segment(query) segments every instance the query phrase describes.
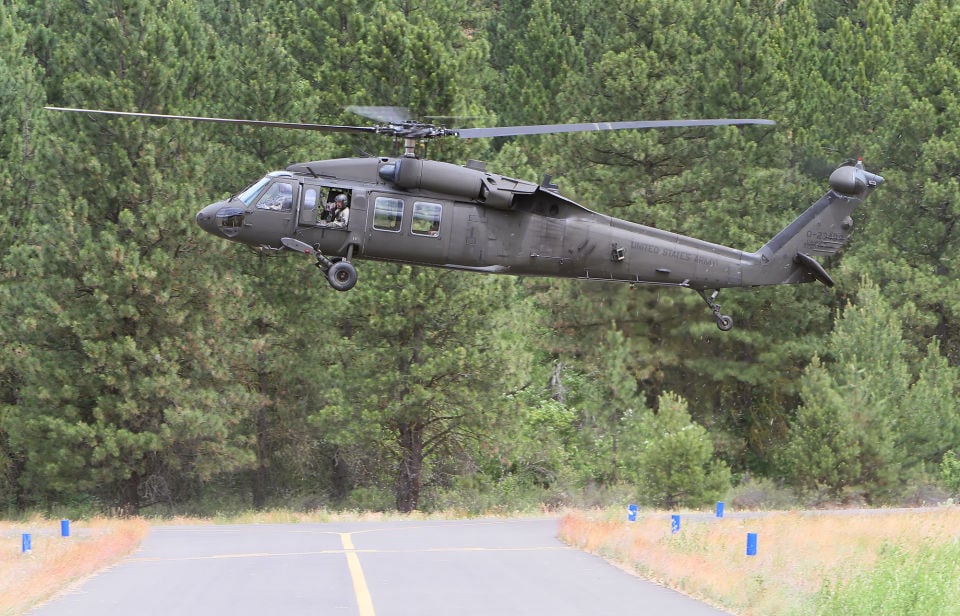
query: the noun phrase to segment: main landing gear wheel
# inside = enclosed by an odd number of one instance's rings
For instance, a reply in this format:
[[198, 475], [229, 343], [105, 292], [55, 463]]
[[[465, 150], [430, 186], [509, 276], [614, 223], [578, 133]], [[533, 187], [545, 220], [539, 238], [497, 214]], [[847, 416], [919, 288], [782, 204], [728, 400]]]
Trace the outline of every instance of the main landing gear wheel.
[[721, 307], [720, 304], [715, 302], [717, 296], [720, 291], [715, 291], [708, 297], [705, 290], [697, 290], [698, 293], [711, 309], [718, 328], [722, 331], [728, 331], [732, 329], [734, 324], [733, 320], [730, 316], [721, 314], [720, 311]]
[[326, 273], [328, 281], [332, 288], [338, 291], [347, 291], [353, 288], [357, 281], [358, 275], [355, 267], [348, 261], [342, 260], [332, 264]]
[[356, 269], [351, 262], [341, 257], [334, 257], [328, 258], [323, 255], [320, 250], [319, 245], [314, 245], [314, 253], [317, 261], [315, 265], [323, 272], [332, 288], [338, 291], [344, 292], [353, 288], [357, 281], [358, 277]]

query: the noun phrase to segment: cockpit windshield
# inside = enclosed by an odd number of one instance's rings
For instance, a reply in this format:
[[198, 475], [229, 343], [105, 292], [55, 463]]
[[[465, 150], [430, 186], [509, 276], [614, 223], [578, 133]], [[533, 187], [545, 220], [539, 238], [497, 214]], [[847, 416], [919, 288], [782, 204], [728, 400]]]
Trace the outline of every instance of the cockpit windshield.
[[270, 173], [237, 195], [237, 196], [246, 206], [250, 206], [261, 192], [265, 185], [275, 178], [280, 177], [292, 177], [292, 173], [285, 171], [275, 171]]
[[264, 177], [237, 195], [237, 196], [246, 206], [250, 205], [263, 188], [272, 178], [269, 175]]

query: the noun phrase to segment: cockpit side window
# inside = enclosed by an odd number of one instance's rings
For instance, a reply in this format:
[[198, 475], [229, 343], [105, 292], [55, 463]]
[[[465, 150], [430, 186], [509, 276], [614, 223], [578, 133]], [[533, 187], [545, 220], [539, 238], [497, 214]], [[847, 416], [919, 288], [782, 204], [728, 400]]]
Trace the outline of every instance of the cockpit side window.
[[257, 202], [256, 209], [280, 211], [287, 212], [292, 211], [293, 201], [293, 189], [292, 185], [284, 182], [276, 182], [267, 188]]

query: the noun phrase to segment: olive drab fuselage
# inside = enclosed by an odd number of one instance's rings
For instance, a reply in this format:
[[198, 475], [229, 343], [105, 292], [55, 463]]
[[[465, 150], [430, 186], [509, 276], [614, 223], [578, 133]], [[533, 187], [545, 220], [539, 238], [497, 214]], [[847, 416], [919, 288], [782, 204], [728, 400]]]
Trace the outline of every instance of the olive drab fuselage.
[[[321, 161], [290, 166], [289, 170], [270, 174], [247, 203], [238, 197], [206, 207], [197, 217], [204, 229], [231, 240], [271, 250], [285, 249], [281, 237], [293, 237], [329, 256], [383, 260], [494, 273], [583, 278], [638, 283], [714, 287], [742, 285], [742, 267], [746, 255], [740, 251], [602, 215], [566, 199], [550, 188], [490, 174], [481, 169], [415, 159], [370, 158]], [[350, 194], [350, 226], [336, 230], [320, 220], [317, 214], [335, 193]], [[418, 174], [405, 188], [383, 178], [382, 168], [392, 169], [415, 162]], [[277, 206], [271, 186], [287, 185], [288, 202]], [[242, 215], [243, 223], [230, 219]]]
[[[832, 286], [832, 280], [813, 257], [834, 254], [846, 242], [852, 227], [851, 212], [883, 179], [857, 165], [838, 168], [830, 178], [830, 191], [757, 252], [747, 252], [596, 213], [560, 195], [554, 187], [495, 175], [474, 161], [464, 166], [409, 157], [325, 160], [292, 165], [285, 170], [271, 173], [238, 195], [204, 208], [196, 217], [202, 228], [215, 235], [270, 251], [296, 251], [314, 255], [323, 271], [342, 261], [336, 270], [341, 282], [331, 279], [334, 288], [347, 291], [357, 281], [352, 259], [370, 259], [490, 273], [561, 277], [687, 287], [698, 290], [714, 311], [722, 330], [731, 323], [703, 292], [711, 289], [820, 281]], [[338, 229], [324, 219], [335, 197], [342, 194], [349, 198], [349, 225]]]

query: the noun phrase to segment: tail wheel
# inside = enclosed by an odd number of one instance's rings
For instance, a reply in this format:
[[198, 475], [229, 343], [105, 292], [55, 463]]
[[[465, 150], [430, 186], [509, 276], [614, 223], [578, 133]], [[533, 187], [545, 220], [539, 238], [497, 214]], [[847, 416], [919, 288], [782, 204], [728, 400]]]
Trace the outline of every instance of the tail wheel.
[[711, 309], [718, 328], [722, 331], [728, 331], [732, 329], [734, 324], [733, 320], [730, 316], [721, 314], [721, 306], [715, 300], [720, 290], [715, 290], [709, 297], [704, 289], [697, 289], [697, 292]]
[[331, 265], [327, 272], [328, 281], [332, 288], [338, 291], [347, 291], [353, 288], [357, 281], [358, 275], [355, 267], [349, 261], [337, 261]]

